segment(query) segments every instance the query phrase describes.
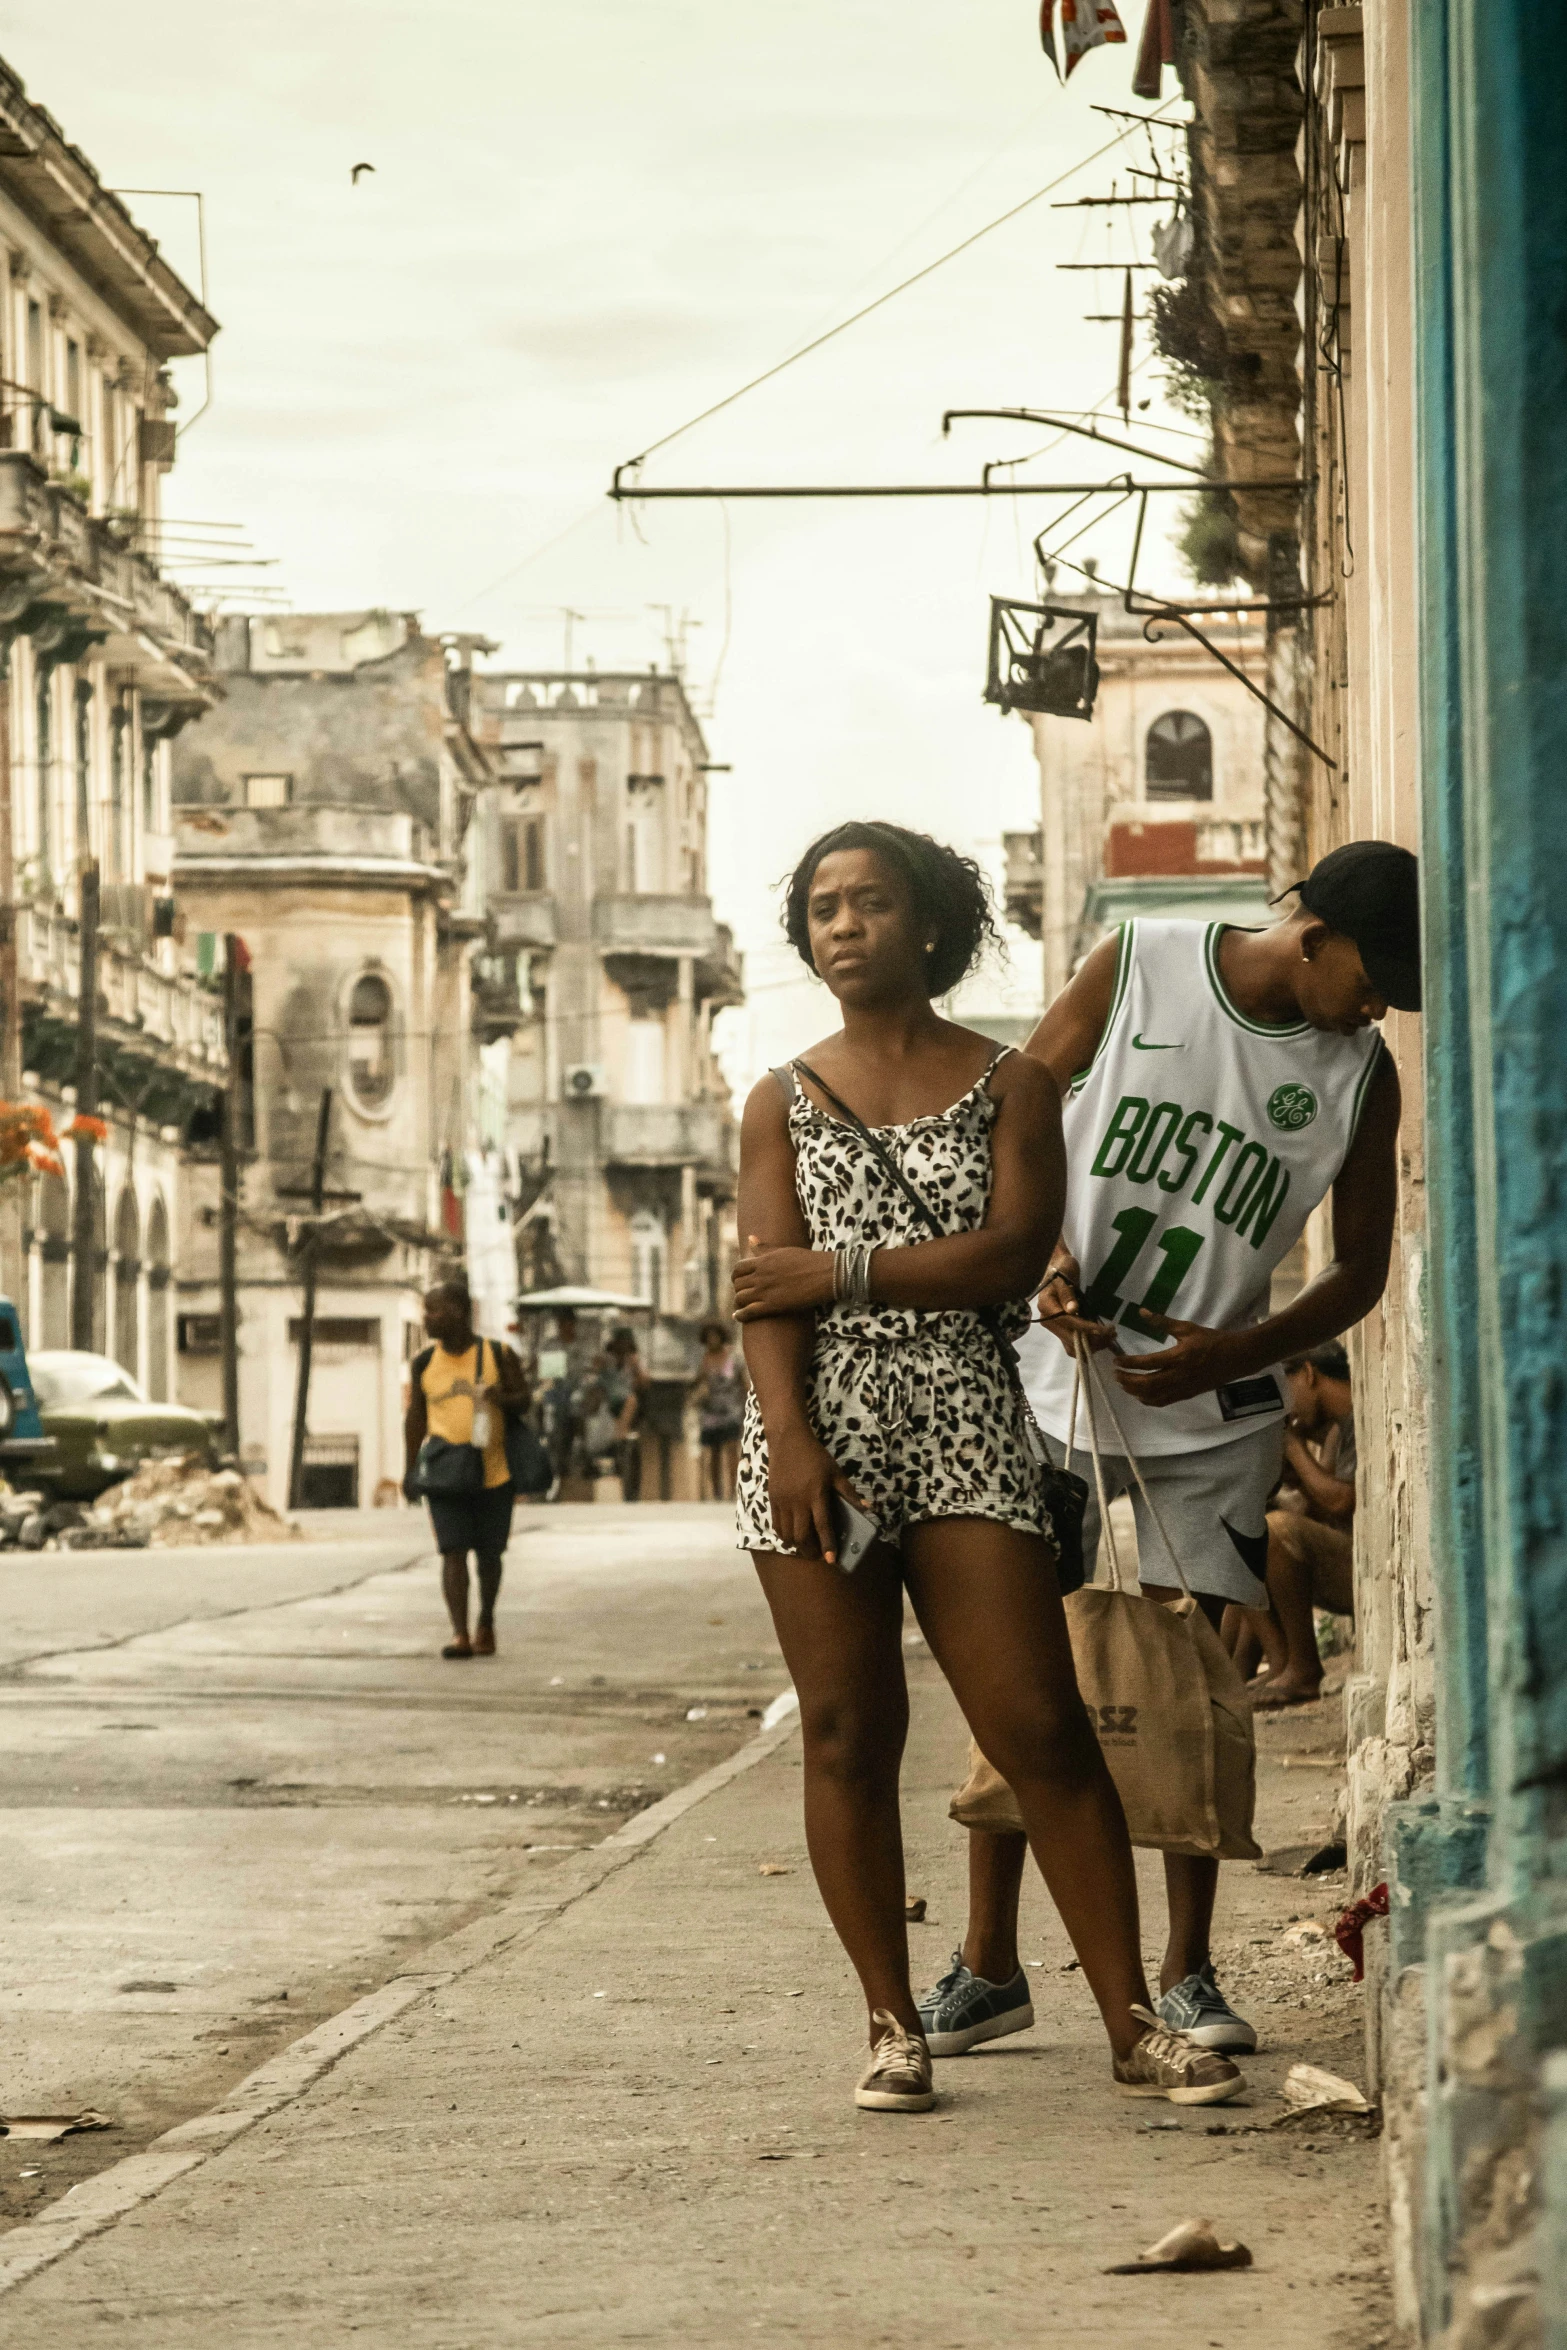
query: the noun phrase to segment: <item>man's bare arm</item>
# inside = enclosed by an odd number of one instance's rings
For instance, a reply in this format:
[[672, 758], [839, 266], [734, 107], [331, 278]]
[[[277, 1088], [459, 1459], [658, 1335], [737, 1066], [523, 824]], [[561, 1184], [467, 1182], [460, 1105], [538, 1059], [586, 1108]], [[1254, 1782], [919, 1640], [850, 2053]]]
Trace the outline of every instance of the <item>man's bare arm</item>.
[[1346, 1522], [1354, 1516], [1356, 1492], [1354, 1481], [1340, 1478], [1328, 1472], [1293, 1428], [1285, 1435], [1285, 1454], [1296, 1479], [1318, 1517], [1331, 1523]]

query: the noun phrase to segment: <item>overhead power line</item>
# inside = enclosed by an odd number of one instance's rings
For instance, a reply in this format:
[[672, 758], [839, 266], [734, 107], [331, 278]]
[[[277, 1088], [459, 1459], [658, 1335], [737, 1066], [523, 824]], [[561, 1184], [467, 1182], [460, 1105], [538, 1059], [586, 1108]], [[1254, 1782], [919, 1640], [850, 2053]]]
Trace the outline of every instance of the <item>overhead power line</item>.
[[[1124, 142], [1129, 133], [1122, 131], [1037, 190], [890, 289], [652, 443], [618, 470], [622, 473], [641, 465], [653, 454], [732, 405], [867, 318], [1051, 194], [1055, 189]], [[1158, 120], [1157, 113], [1144, 119]], [[1174, 97], [1166, 105], [1178, 103]]]

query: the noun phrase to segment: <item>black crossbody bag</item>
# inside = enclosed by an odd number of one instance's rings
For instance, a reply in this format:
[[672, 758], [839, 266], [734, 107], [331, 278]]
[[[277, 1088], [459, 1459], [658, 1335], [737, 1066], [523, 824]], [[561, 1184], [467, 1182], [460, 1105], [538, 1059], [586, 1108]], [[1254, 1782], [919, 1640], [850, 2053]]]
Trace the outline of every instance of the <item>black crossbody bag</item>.
[[[1021, 1379], [1014, 1348], [993, 1308], [974, 1307], [970, 1309], [993, 1342], [1022, 1411], [1027, 1437], [1039, 1463], [1046, 1502], [1058, 1550], [1058, 1580], [1063, 1597], [1082, 1587], [1086, 1579], [1081, 1533], [1089, 1489], [1085, 1480], [1050, 1460]], [[788, 1066], [811, 1081], [885, 1171], [936, 1238], [953, 1237], [877, 1136], [810, 1066], [799, 1059]], [[774, 1071], [782, 1085], [785, 1072]]]

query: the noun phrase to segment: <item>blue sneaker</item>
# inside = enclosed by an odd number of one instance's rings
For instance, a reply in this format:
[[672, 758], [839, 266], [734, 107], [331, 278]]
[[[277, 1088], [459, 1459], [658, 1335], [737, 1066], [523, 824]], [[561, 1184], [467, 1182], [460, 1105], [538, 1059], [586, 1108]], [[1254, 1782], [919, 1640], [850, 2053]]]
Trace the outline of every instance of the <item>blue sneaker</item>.
[[1257, 2046], [1256, 2029], [1234, 2012], [1217, 1986], [1211, 1960], [1159, 1998], [1158, 2017], [1170, 2030], [1179, 2032], [1201, 2048], [1218, 2051], [1253, 2052]]
[[1031, 2028], [1035, 2019], [1026, 1975], [1021, 1968], [1008, 1984], [993, 1983], [970, 1972], [958, 1950], [949, 1971], [918, 2002], [919, 2014], [932, 2057], [957, 2056], [982, 2043]]

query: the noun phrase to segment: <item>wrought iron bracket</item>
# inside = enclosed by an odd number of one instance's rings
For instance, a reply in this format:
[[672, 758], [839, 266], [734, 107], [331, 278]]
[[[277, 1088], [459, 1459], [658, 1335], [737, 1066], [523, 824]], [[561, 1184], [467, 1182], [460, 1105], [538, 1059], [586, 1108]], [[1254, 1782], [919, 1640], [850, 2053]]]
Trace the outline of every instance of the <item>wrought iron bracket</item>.
[[[992, 597], [985, 700], [999, 707], [1090, 720], [1100, 675], [1096, 659], [1097, 613]], [[1047, 642], [1059, 622], [1064, 632], [1053, 642]]]
[[1321, 607], [1332, 601], [1329, 596], [1179, 603], [1140, 594], [1134, 586], [1147, 510], [1146, 494], [1140, 502], [1128, 582], [1121, 585], [1090, 574], [1064, 556], [1052, 556], [1035, 540], [1035, 552], [1039, 562], [1064, 562], [1070, 570], [1120, 594], [1126, 613], [1144, 620], [1143, 635], [1149, 643], [1161, 642], [1160, 622], [1180, 627], [1243, 686], [1282, 726], [1331, 771], [1338, 772], [1338, 763], [1194, 623], [1192, 613], [1227, 615], [1245, 612], [1297, 612]]

